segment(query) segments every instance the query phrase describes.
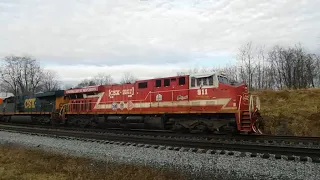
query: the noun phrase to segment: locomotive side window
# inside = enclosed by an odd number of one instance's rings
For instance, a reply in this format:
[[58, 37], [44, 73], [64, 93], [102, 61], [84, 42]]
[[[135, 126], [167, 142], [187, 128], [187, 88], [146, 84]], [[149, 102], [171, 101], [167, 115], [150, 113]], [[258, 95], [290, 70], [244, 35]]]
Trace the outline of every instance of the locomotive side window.
[[142, 82], [138, 84], [138, 88], [147, 88], [147, 82]]
[[202, 83], [202, 78], [198, 78], [197, 81], [197, 86], [200, 87]]
[[155, 87], [161, 87], [161, 80], [156, 80], [155, 85]]
[[210, 76], [209, 79], [209, 84], [211, 87], [214, 83], [213, 82], [213, 76]]
[[201, 78], [202, 82], [203, 87], [204, 86], [207, 86], [208, 85], [209, 77], [204, 77], [206, 78]]
[[164, 86], [170, 86], [170, 79], [164, 79]]
[[185, 77], [180, 77], [179, 80], [179, 85], [184, 85], [185, 83]]
[[191, 87], [195, 87], [195, 82], [196, 80], [193, 76], [191, 79]]

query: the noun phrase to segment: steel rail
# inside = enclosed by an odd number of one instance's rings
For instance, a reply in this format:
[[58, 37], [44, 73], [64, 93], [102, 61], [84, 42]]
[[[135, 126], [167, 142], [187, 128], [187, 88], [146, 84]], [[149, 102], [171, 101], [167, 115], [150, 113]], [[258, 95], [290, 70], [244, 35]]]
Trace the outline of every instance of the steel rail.
[[258, 144], [236, 143], [223, 143], [214, 141], [202, 140], [193, 140], [182, 138], [168, 138], [164, 137], [142, 136], [138, 136], [133, 137], [129, 135], [108, 134], [92, 132], [85, 132], [73, 131], [58, 129], [50, 129], [32, 128], [12, 126], [0, 126], [0, 129], [13, 131], [20, 132], [25, 132], [35, 134], [39, 134], [59, 136], [63, 136], [79, 138], [86, 138], [97, 140], [118, 141], [120, 142], [137, 143], [177, 147], [192, 148], [198, 149], [213, 150], [223, 150], [256, 153], [274, 154], [278, 155], [293, 156], [308, 157], [312, 158], [315, 162], [319, 162], [320, 153], [320, 149], [309, 147], [305, 147], [275, 146], [266, 145]]
[[118, 128], [104, 129], [96, 128], [98, 129], [86, 128], [77, 128], [65, 127], [57, 126], [59, 127], [50, 126], [23, 124], [0, 123], [0, 127], [3, 126], [14, 126], [26, 128], [37, 128], [56, 129], [74, 131], [85, 132], [108, 133], [129, 135], [140, 136], [153, 136], [157, 137], [161, 136], [171, 138], [186, 138], [196, 140], [196, 139], [203, 140], [213, 140], [221, 142], [223, 141], [227, 143], [239, 142], [254, 143], [266, 144], [282, 146], [282, 145], [297, 146], [306, 146], [304, 145], [312, 146], [320, 148], [320, 137], [295, 136], [285, 136], [263, 135], [253, 135], [255, 134], [247, 135], [236, 135], [232, 136], [223, 134], [181, 134], [166, 130], [146, 130], [142, 129], [126, 130], [122, 130]]

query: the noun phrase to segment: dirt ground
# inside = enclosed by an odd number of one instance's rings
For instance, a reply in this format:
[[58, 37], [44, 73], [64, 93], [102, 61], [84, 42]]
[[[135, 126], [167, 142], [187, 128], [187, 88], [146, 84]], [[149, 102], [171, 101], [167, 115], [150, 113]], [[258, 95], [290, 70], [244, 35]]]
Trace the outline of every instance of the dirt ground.
[[170, 180], [170, 179], [174, 180], [185, 179], [182, 175], [172, 172], [163, 171], [159, 169], [155, 169], [150, 167], [142, 166], [119, 165], [94, 162], [90, 159], [71, 157], [45, 152], [33, 149], [26, 149], [22, 147], [5, 145], [0, 145], [0, 179], [3, 180], [74, 180], [105, 180], [103, 179], [118, 180], [132, 179], [143, 180]]

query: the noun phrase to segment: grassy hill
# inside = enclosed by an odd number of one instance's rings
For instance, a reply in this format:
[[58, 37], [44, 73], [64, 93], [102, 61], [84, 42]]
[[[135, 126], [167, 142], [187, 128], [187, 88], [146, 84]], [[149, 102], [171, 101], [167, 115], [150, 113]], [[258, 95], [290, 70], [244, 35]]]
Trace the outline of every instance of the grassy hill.
[[278, 135], [287, 135], [310, 136], [320, 136], [320, 89], [304, 89], [302, 90], [282, 90], [278, 91], [266, 90], [254, 92], [252, 93], [259, 95], [261, 100], [261, 112], [264, 119], [264, 132], [273, 134]]

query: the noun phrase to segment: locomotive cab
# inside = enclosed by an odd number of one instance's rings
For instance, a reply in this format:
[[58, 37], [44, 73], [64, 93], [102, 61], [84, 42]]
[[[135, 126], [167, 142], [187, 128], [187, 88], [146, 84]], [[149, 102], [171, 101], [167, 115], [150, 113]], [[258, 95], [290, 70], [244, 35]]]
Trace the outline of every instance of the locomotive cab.
[[213, 88], [217, 88], [219, 85], [219, 83], [217, 75], [214, 73], [208, 73], [204, 74], [205, 73], [201, 74], [197, 74], [191, 75], [189, 76], [190, 80], [190, 88], [209, 88], [207, 87]]
[[199, 74], [189, 75], [190, 81], [190, 88], [195, 88], [199, 87], [204, 88], [218, 88], [220, 83], [232, 85], [235, 83], [233, 81], [232, 83], [224, 73], [216, 74], [218, 73], [203, 73]]

